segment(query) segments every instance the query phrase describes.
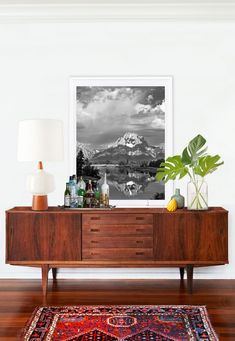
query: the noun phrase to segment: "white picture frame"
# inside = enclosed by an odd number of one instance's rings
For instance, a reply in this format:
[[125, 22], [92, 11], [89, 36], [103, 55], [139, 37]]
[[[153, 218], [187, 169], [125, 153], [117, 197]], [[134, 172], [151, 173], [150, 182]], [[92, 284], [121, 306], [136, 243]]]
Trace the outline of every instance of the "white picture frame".
[[[69, 152], [70, 174], [76, 174], [77, 123], [77, 87], [131, 87], [165, 87], [165, 128], [165, 138], [164, 142], [165, 152], [165, 158], [173, 154], [173, 104], [172, 100], [173, 96], [173, 78], [170, 76], [157, 76], [155, 77], [70, 77], [69, 83], [70, 83], [70, 102], [69, 133]], [[154, 200], [150, 199], [140, 200], [113, 200], [110, 197], [110, 204], [119, 207], [164, 207], [169, 200], [173, 192], [173, 182], [165, 183], [165, 194], [164, 199]]]

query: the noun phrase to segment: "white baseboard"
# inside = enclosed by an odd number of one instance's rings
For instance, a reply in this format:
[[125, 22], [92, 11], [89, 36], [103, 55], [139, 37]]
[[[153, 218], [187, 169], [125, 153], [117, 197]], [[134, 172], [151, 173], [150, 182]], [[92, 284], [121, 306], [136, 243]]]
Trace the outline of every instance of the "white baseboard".
[[[136, 269], [137, 268], [125, 269], [67, 269], [59, 269], [57, 279], [94, 279], [98, 280], [107, 279], [179, 279], [179, 269], [160, 268]], [[32, 268], [11, 267], [8, 271], [2, 271], [0, 275], [0, 279], [41, 279], [41, 272], [39, 268], [36, 269]], [[199, 268], [195, 269], [194, 278], [197, 279], [232, 279], [232, 277], [225, 271], [224, 267], [217, 267], [215, 268]], [[53, 278], [51, 272], [49, 274], [49, 278]]]

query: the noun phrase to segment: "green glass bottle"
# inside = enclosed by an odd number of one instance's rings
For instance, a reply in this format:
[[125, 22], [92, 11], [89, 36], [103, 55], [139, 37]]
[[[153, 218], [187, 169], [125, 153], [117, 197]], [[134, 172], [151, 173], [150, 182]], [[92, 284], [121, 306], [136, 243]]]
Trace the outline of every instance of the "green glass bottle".
[[94, 205], [97, 209], [98, 208], [100, 207], [100, 195], [101, 195], [98, 184], [95, 180], [94, 185], [94, 192], [95, 196]]
[[84, 206], [84, 197], [86, 192], [83, 188], [79, 188], [77, 192], [78, 200], [78, 208], [83, 208]]
[[70, 202], [71, 196], [70, 189], [69, 185], [71, 184], [67, 183], [66, 184], [66, 188], [64, 194], [64, 207], [66, 208], [70, 208]]

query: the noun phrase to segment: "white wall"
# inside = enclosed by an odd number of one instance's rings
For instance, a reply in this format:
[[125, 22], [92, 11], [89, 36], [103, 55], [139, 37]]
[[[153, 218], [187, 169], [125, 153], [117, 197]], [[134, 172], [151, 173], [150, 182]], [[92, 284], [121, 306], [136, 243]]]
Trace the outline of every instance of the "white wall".
[[[40, 270], [4, 265], [5, 249], [5, 220], [4, 211], [13, 206], [30, 205], [31, 197], [25, 190], [25, 176], [36, 167], [32, 164], [18, 163], [16, 158], [17, 130], [18, 121], [27, 118], [57, 118], [64, 120], [66, 135], [66, 153], [68, 149], [69, 90], [68, 85], [69, 76], [139, 76], [172, 75], [174, 79], [174, 151], [179, 152], [195, 134], [200, 133], [207, 138], [210, 152], [222, 154], [225, 165], [208, 179], [209, 187], [209, 205], [224, 206], [229, 212], [229, 265], [196, 270], [196, 276], [203, 278], [235, 278], [235, 250], [234, 246], [235, 230], [233, 226], [235, 219], [235, 149], [234, 145], [235, 131], [235, 23], [148, 23], [140, 22], [92, 23], [63, 24], [57, 23], [0, 24], [0, 145], [1, 151], [0, 186], [1, 190], [0, 211], [0, 224], [1, 228], [0, 239], [1, 250], [0, 257], [0, 277], [40, 277]], [[79, 269], [61, 270], [60, 277], [113, 277], [178, 277], [178, 271], [165, 269], [115, 269], [95, 270]], [[56, 175], [57, 191], [49, 196], [50, 204], [62, 204], [65, 181], [69, 173], [67, 153], [65, 162], [60, 164], [47, 164], [47, 169]], [[186, 185], [183, 181], [180, 186], [185, 195]]]

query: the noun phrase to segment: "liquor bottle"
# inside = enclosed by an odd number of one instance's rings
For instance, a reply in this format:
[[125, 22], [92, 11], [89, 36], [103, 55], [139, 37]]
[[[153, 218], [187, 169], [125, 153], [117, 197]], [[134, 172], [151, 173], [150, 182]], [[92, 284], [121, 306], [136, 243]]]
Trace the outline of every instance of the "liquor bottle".
[[69, 183], [66, 183], [66, 188], [64, 194], [64, 207], [66, 208], [70, 208], [70, 194]]
[[82, 176], [81, 176], [78, 182], [77, 187], [78, 204], [78, 208], [83, 208], [84, 206], [84, 197], [86, 193], [86, 189], [85, 191], [86, 186], [85, 182], [83, 180]]
[[105, 172], [104, 177], [104, 182], [101, 187], [101, 201], [103, 206], [104, 204], [104, 207], [108, 207], [109, 205], [109, 186], [107, 182], [107, 176]]
[[87, 208], [92, 208], [94, 203], [94, 192], [92, 188], [92, 184], [91, 180], [89, 180], [88, 185], [88, 186], [85, 196], [85, 204]]
[[74, 175], [72, 176], [70, 176], [69, 186], [70, 192], [70, 207], [73, 208], [77, 208], [77, 189], [76, 176]]
[[77, 184], [78, 190], [81, 189], [85, 190], [86, 189], [86, 185], [84, 181], [82, 176], [81, 175]]
[[97, 181], [95, 181], [93, 182], [94, 186], [93, 184], [94, 198], [94, 206], [95, 208], [99, 208], [100, 206], [100, 199], [101, 195], [99, 187]]

